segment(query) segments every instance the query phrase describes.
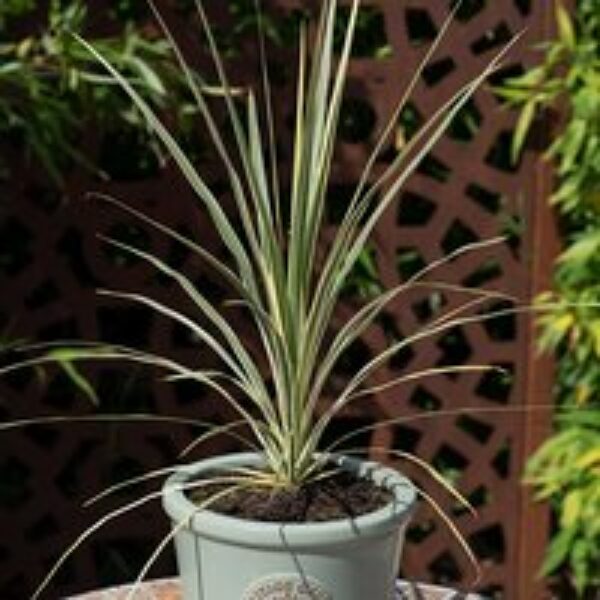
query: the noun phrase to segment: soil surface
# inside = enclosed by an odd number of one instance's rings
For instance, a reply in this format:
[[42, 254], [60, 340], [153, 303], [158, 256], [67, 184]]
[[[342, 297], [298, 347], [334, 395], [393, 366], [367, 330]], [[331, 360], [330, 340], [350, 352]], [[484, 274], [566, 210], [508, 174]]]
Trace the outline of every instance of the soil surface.
[[[235, 490], [215, 500], [210, 506], [210, 510], [230, 516], [267, 522], [319, 522], [354, 517], [371, 512], [383, 507], [393, 499], [392, 493], [388, 490], [377, 486], [370, 480], [358, 478], [352, 473], [340, 471], [297, 488], [287, 489], [259, 486]], [[190, 500], [199, 505], [227, 488], [224, 484], [216, 484], [195, 489], [187, 493]]]

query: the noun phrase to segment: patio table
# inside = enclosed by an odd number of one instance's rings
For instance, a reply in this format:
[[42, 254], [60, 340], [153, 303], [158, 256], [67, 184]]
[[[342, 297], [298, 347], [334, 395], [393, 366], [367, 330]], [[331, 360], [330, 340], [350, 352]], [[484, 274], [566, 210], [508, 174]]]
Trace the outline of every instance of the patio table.
[[[399, 581], [397, 585], [397, 600], [484, 600], [481, 596], [466, 594], [437, 586], [403, 581]], [[135, 596], [135, 600], [182, 600], [180, 585], [177, 579], [163, 579], [143, 583]], [[126, 585], [107, 589], [93, 591], [65, 600], [124, 600], [130, 587]]]

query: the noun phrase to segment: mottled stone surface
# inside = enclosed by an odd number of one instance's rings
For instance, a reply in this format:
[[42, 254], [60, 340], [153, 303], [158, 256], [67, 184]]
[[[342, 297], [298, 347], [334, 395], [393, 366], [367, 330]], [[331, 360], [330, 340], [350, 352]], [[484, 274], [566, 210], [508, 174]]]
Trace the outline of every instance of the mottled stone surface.
[[[435, 586], [399, 582], [397, 600], [485, 600], [478, 596], [468, 595]], [[135, 596], [134, 600], [183, 600], [178, 581], [174, 579], [153, 581], [142, 584]], [[94, 591], [73, 598], [69, 600], [124, 600], [131, 586], [121, 586], [109, 589]]]

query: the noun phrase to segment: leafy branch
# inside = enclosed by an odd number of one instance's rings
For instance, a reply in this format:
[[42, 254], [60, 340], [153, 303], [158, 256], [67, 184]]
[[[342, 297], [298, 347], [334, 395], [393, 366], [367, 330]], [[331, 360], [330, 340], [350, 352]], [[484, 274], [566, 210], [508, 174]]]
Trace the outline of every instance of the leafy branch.
[[[120, 88], [98, 68], [97, 62], [76, 42], [72, 34], [84, 33], [89, 20], [86, 5], [80, 0], [71, 0], [65, 4], [55, 0], [50, 3], [45, 24], [42, 30], [11, 41], [8, 34], [16, 21], [26, 20], [35, 3], [25, 0], [13, 0], [0, 7], [0, 37], [5, 40], [0, 45], [0, 134], [39, 160], [54, 182], [60, 185], [69, 166], [75, 163], [98, 172], [91, 158], [81, 151], [78, 141], [86, 122], [93, 117], [103, 130], [124, 124], [147, 131], [145, 123], [123, 98]], [[143, 97], [159, 109], [174, 109], [177, 102], [177, 115], [182, 118], [191, 107], [184, 102], [181, 76], [170, 55], [168, 43], [160, 37], [143, 34], [129, 21], [122, 32], [115, 36], [93, 39], [95, 46], [116, 65]], [[0, 154], [0, 165], [8, 166]]]
[[558, 528], [548, 548], [541, 574], [548, 575], [567, 570], [578, 595], [583, 597], [600, 583], [600, 528], [591, 525], [595, 518], [589, 513], [600, 510], [600, 475], [598, 449], [600, 445], [600, 421], [597, 416], [600, 405], [600, 312], [597, 305], [600, 300], [600, 122], [600, 0], [580, 0], [573, 17], [560, 3], [556, 4], [557, 39], [542, 45], [543, 57], [541, 63], [521, 76], [507, 80], [499, 91], [509, 105], [521, 109], [511, 151], [515, 159], [526, 145], [530, 131], [541, 112], [559, 108], [564, 115], [563, 127], [546, 150], [545, 157], [555, 165], [555, 189], [549, 200], [558, 210], [564, 248], [554, 267], [554, 290], [541, 294], [540, 301], [555, 305], [539, 319], [540, 329], [539, 344], [542, 350], [555, 353], [558, 358], [556, 401], [562, 406], [596, 408], [596, 416], [588, 418], [585, 423], [557, 417], [556, 432], [530, 459], [526, 480], [534, 485], [540, 498], [551, 499], [558, 516]]

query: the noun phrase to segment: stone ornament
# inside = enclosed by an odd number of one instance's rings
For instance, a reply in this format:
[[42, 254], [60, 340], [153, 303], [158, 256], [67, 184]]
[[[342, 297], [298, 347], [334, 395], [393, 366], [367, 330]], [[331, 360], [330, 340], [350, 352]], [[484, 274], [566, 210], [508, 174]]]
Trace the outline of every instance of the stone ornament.
[[251, 584], [245, 592], [241, 600], [334, 600], [331, 595], [318, 581], [313, 578], [308, 578], [293, 574], [280, 574], [266, 577]]

